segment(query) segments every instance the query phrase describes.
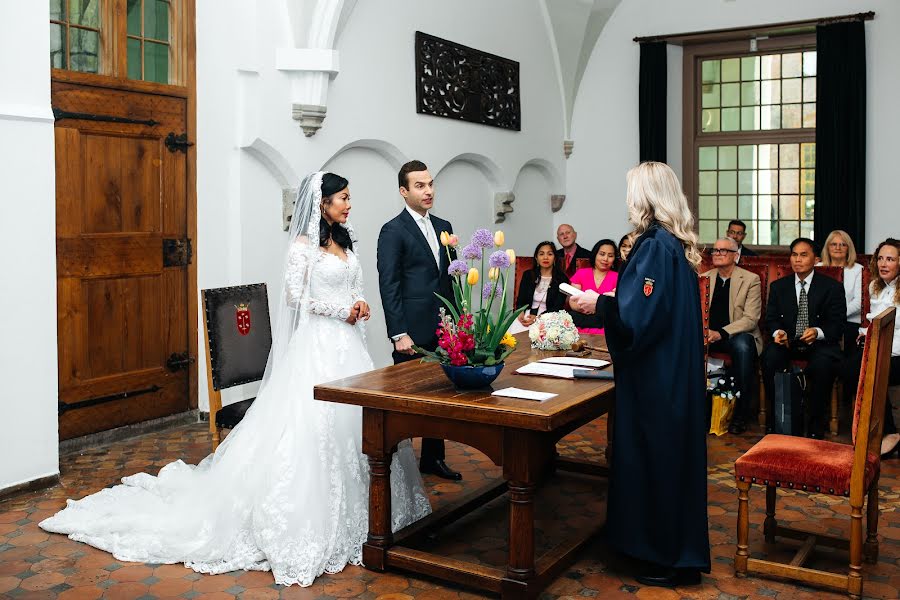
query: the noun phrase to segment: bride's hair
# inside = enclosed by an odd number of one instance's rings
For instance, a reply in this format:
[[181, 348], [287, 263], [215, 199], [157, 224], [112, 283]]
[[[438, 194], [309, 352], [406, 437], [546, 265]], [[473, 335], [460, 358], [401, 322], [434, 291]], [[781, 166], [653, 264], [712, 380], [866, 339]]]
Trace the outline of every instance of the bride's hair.
[[[325, 247], [329, 246], [332, 241], [336, 243], [346, 250], [353, 250], [353, 241], [348, 231], [342, 224], [337, 223], [330, 225], [324, 217], [320, 217], [319, 238], [320, 246]], [[323, 209], [331, 204], [333, 195], [348, 187], [349, 181], [343, 177], [332, 173], [323, 173], [321, 187], [322, 197], [322, 205]]]

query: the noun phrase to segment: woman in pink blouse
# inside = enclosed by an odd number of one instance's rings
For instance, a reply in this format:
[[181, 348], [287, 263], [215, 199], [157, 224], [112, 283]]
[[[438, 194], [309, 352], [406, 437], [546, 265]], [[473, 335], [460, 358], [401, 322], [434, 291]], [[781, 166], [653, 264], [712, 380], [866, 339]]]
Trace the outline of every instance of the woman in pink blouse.
[[[618, 273], [612, 270], [618, 255], [617, 247], [614, 241], [609, 239], [602, 239], [593, 246], [591, 253], [591, 268], [583, 268], [576, 271], [571, 278], [571, 284], [578, 289], [595, 291], [600, 295], [615, 289], [617, 284]], [[580, 333], [589, 334], [603, 334], [605, 330], [588, 326], [592, 320], [579, 312], [572, 312], [573, 319]]]

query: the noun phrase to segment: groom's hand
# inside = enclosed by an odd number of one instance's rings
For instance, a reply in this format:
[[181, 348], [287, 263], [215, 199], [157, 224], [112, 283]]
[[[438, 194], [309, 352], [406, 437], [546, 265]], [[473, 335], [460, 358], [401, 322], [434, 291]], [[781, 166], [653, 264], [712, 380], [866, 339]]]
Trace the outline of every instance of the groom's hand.
[[405, 335], [394, 343], [395, 351], [402, 354], [413, 354], [416, 352], [413, 348], [414, 343], [412, 339], [409, 335]]

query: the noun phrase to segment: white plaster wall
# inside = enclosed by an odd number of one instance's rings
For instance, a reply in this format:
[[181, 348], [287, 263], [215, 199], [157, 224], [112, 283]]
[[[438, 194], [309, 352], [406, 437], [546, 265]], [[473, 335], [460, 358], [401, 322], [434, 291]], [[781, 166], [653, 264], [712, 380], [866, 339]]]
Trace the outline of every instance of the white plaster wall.
[[[900, 38], [895, 34], [900, 22], [900, 4], [893, 0], [873, 0], [863, 3], [853, 0], [681, 0], [623, 0], [611, 17], [598, 40], [584, 76], [575, 105], [572, 136], [576, 146], [567, 168], [568, 199], [563, 210], [556, 215], [556, 223], [577, 219], [587, 224], [581, 228], [591, 239], [603, 234], [615, 238], [628, 230], [625, 204], [625, 172], [638, 161], [638, 95], [639, 49], [632, 37], [772, 23], [855, 13], [867, 10], [875, 10], [876, 20], [866, 23], [867, 49], [867, 251], [871, 251], [880, 239], [900, 234], [900, 212], [896, 208], [894, 180], [896, 141], [900, 135], [900, 113], [895, 109], [900, 87], [896, 64], [900, 51]], [[668, 133], [667, 158], [679, 174], [681, 170], [681, 49], [669, 46]]]
[[[537, 158], [564, 172], [562, 101], [546, 26], [538, 0], [427, 2], [408, 0], [357, 2], [336, 44], [341, 69], [328, 90], [328, 107], [324, 127], [307, 139], [291, 116], [291, 77], [273, 66], [276, 50], [290, 46], [309, 25], [287, 17], [304, 13], [287, 1], [252, 5], [234, 0], [224, 0], [225, 8], [218, 2], [198, 2], [198, 264], [200, 288], [266, 280], [272, 297], [277, 293], [286, 235], [280, 228], [281, 187], [296, 187], [304, 174], [324, 167], [350, 179], [354, 206], [352, 218], [362, 245], [367, 295], [375, 313], [368, 329], [369, 348], [378, 366], [389, 364], [390, 356], [377, 288], [375, 247], [380, 226], [402, 208], [395, 173], [402, 162], [416, 157], [428, 164], [437, 184], [435, 213], [450, 220], [464, 237], [477, 226], [493, 227], [493, 193], [515, 189], [522, 198], [544, 194], [544, 200], [513, 216], [514, 232], [543, 229], [542, 238], [553, 233], [549, 193], [565, 193], [562, 175], [552, 185], [538, 175], [516, 182], [523, 165]], [[522, 132], [517, 132], [415, 114], [413, 39], [416, 29], [521, 62]], [[208, 406], [205, 387], [200, 385], [200, 410]], [[225, 403], [240, 397], [241, 391], [224, 395]], [[507, 237], [518, 246], [517, 232]]]
[[0, 346], [0, 378], [5, 386], [0, 400], [0, 435], [4, 443], [0, 460], [0, 490], [22, 483], [58, 473], [56, 313], [55, 197], [54, 143], [53, 120], [50, 106], [48, 2], [0, 3], [0, 77], [5, 82], [0, 88], [0, 196], [4, 210], [0, 226], [0, 256], [4, 256], [0, 300], [4, 341]]

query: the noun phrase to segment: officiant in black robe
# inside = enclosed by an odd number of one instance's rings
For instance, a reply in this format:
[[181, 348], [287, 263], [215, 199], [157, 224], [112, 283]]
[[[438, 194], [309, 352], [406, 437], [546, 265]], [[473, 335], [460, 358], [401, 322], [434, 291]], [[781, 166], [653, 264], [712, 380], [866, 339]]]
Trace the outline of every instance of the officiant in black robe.
[[637, 578], [645, 584], [668, 586], [700, 583], [700, 571], [709, 572], [710, 564], [707, 512], [707, 486], [705, 390], [703, 339], [697, 273], [686, 258], [683, 244], [664, 227], [655, 221], [636, 241], [618, 281], [615, 296], [599, 296], [594, 307], [596, 327], [604, 327], [615, 373], [616, 393], [612, 457], [606, 533], [612, 548], [653, 565], [646, 574]]

